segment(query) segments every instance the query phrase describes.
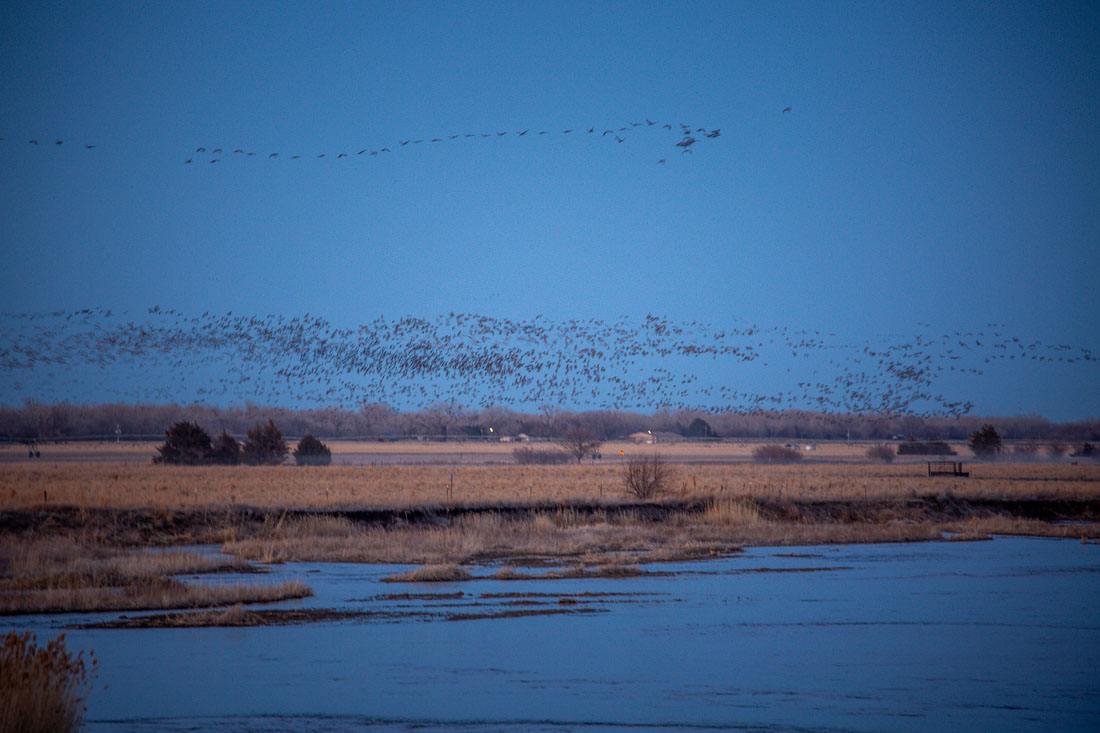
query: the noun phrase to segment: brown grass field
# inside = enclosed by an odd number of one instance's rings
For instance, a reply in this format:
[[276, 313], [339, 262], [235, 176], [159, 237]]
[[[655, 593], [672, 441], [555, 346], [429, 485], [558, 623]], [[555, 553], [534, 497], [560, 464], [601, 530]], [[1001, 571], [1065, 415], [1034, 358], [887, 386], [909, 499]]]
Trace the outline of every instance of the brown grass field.
[[[400, 507], [453, 503], [556, 503], [580, 501], [615, 501], [627, 499], [618, 460], [559, 466], [476, 465], [349, 466], [203, 467], [163, 466], [150, 463], [47, 461], [0, 464], [0, 511], [65, 506], [93, 508], [149, 508], [182, 509], [236, 505], [301, 508]], [[678, 498], [718, 496], [750, 496], [762, 498], [820, 500], [880, 500], [949, 492], [958, 496], [1095, 498], [1100, 496], [1100, 464], [1041, 463], [966, 463], [969, 478], [928, 477], [925, 463], [865, 464], [806, 463], [793, 465], [721, 464], [675, 464], [672, 494]]]

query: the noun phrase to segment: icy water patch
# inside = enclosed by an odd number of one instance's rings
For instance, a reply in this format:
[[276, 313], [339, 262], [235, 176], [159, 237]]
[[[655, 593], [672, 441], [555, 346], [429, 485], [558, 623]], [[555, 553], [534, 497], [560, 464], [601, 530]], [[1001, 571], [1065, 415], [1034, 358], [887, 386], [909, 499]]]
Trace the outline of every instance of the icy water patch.
[[[485, 577], [459, 583], [381, 583], [409, 566], [294, 564], [272, 566], [272, 575], [303, 579], [314, 588], [314, 597], [264, 608], [358, 610], [368, 615], [355, 619], [291, 626], [179, 629], [76, 629], [66, 632], [71, 648], [96, 650], [101, 670], [86, 715], [89, 731], [338, 730], [705, 730], [728, 727], [770, 730], [1100, 730], [1100, 546], [1065, 540], [998, 537], [991, 541], [795, 548], [756, 548], [719, 560], [646, 567], [666, 573], [628, 578], [500, 581]], [[62, 624], [108, 620], [117, 614], [88, 614], [81, 617], [10, 617], [5, 625], [53, 636]], [[507, 614], [511, 611], [579, 611], [586, 613]]]

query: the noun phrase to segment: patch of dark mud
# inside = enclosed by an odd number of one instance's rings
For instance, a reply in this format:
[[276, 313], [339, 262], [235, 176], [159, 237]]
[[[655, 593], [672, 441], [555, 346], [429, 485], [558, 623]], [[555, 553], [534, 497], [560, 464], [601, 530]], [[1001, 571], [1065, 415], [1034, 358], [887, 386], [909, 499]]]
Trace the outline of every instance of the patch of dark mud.
[[464, 592], [458, 591], [451, 593], [414, 593], [382, 594], [363, 599], [352, 599], [348, 602], [398, 601], [432, 601], [461, 599], [465, 596]]
[[[493, 515], [507, 520], [523, 520], [564, 510], [581, 517], [597, 516], [608, 521], [661, 522], [675, 516], [688, 516], [704, 512], [711, 505], [706, 499], [645, 502], [492, 503], [460, 505], [429, 505], [405, 508], [370, 507], [323, 510], [254, 507], [238, 505], [189, 509], [140, 508], [126, 509], [66, 506], [37, 509], [0, 511], [0, 535], [30, 533], [39, 536], [93, 532], [101, 542], [125, 546], [179, 545], [222, 542], [230, 529], [237, 538], [264, 535], [277, 520], [338, 516], [363, 527], [423, 526], [450, 526], [465, 516]], [[954, 495], [948, 493], [891, 500], [813, 500], [756, 498], [751, 501], [762, 518], [772, 521], [806, 523], [886, 522], [906, 519], [918, 522], [943, 522], [997, 516], [1053, 522], [1100, 522], [1100, 498], [1065, 498], [1042, 496], [1014, 499]], [[547, 560], [536, 555], [522, 558], [524, 565], [542, 566]]]
[[797, 573], [826, 572], [846, 570], [851, 570], [852, 566], [836, 566], [832, 567], [815, 567], [793, 568], [778, 568], [770, 567], [748, 568], [738, 569], [726, 571], [720, 574], [738, 574], [761, 573]]
[[654, 571], [644, 570], [636, 566], [617, 566], [586, 568], [582, 567], [551, 571], [546, 573], [522, 573], [503, 569], [495, 574], [482, 579], [507, 581], [548, 580], [583, 579], [624, 579], [644, 576], [649, 577], [658, 577], [671, 576], [676, 574], [668, 571]]
[[918, 523], [931, 523], [990, 517], [1004, 517], [1052, 522], [1069, 520], [1084, 521], [1100, 521], [1100, 498], [1076, 499], [1038, 496], [1033, 498], [1011, 499], [952, 495], [945, 493], [897, 500], [796, 500], [756, 499], [754, 503], [761, 517], [773, 521], [803, 523], [855, 523], [869, 521], [879, 523], [908, 520]]
[[582, 608], [548, 609], [513, 611], [503, 611], [494, 613], [478, 614], [453, 614], [446, 617], [446, 621], [460, 621], [483, 620], [517, 618], [539, 616], [570, 614], [580, 614], [607, 613], [607, 608]]
[[620, 597], [634, 598], [662, 596], [666, 594], [618, 592], [595, 592], [588, 591], [572, 593], [517, 592], [481, 593], [478, 598], [487, 599], [544, 598], [579, 598], [594, 599]]
[[[187, 612], [130, 616], [123, 615], [113, 620], [101, 622], [71, 625], [67, 628], [82, 629], [139, 629], [164, 628], [244, 627], [288, 625], [349, 620], [380, 615], [376, 613], [333, 609], [289, 609], [239, 610], [231, 609], [211, 612]], [[394, 614], [384, 614], [390, 618]]]
[[705, 576], [714, 575], [766, 574], [771, 573], [781, 574], [786, 573], [810, 573], [840, 571], [852, 570], [852, 566], [836, 566], [832, 567], [809, 567], [799, 568], [767, 567], [745, 568], [722, 570], [690, 570], [680, 571], [677, 575], [701, 575]]

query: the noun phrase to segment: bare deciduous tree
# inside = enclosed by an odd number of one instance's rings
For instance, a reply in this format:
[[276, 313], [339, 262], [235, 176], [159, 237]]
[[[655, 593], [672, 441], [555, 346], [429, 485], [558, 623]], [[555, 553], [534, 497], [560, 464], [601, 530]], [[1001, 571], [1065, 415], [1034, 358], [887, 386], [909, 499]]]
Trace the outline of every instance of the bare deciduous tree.
[[566, 431], [562, 438], [558, 440], [559, 445], [576, 458], [579, 464], [585, 456], [594, 456], [601, 445], [603, 441], [595, 437], [593, 433], [584, 426], [575, 426]]
[[667, 491], [672, 480], [672, 469], [662, 456], [656, 452], [649, 455], [632, 456], [623, 467], [623, 480], [627, 492], [641, 500], [648, 500]]

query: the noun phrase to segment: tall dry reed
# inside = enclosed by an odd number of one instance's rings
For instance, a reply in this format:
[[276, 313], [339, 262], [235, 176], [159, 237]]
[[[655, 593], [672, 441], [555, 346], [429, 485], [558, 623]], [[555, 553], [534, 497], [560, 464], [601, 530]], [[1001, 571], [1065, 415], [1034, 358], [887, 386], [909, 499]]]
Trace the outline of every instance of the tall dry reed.
[[84, 701], [88, 695], [97, 664], [93, 655], [86, 663], [82, 652], [74, 654], [66, 648], [63, 633], [43, 647], [37, 645], [35, 634], [10, 632], [3, 637], [0, 651], [0, 733], [52, 733], [75, 730], [81, 721]]

